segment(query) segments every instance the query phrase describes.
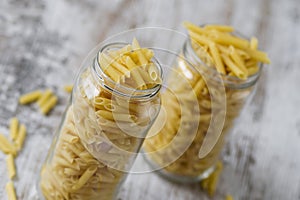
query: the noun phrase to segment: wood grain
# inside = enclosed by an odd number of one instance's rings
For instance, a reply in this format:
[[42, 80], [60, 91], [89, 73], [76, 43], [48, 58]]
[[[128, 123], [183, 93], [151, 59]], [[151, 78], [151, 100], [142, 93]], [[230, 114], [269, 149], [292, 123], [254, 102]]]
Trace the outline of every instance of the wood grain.
[[[181, 21], [188, 20], [198, 24], [209, 23], [220, 23], [231, 24], [247, 35], [257, 35], [261, 45], [270, 55], [272, 64], [264, 69], [256, 94], [244, 110], [228, 140], [228, 144], [224, 150], [222, 158], [225, 164], [216, 195], [213, 199], [219, 200], [229, 193], [236, 199], [250, 200], [300, 200], [300, 114], [299, 110], [300, 100], [299, 88], [300, 84], [300, 0], [255, 0], [249, 1], [228, 0], [230, 1], [214, 0], [208, 1], [202, 0], [146, 1], [116, 0], [109, 1], [86, 0], [55, 0], [51, 1], [41, 0], [2, 0], [0, 4], [0, 132], [8, 136], [8, 124], [11, 117], [17, 116], [28, 128], [28, 135], [24, 149], [16, 160], [18, 177], [15, 183], [19, 200], [30, 200], [30, 193], [37, 181], [40, 166], [47, 153], [54, 133], [68, 100], [68, 95], [62, 89], [63, 85], [72, 83], [82, 60], [95, 45], [112, 34], [135, 27], [156, 26], [166, 27], [183, 31]], [[154, 173], [130, 174], [120, 191], [119, 199], [130, 200], [140, 199], [151, 200], [183, 199], [187, 200], [202, 199], [210, 199], [201, 190], [199, 185], [180, 185], [166, 181]], [[53, 88], [59, 97], [59, 105], [46, 117], [39, 113], [35, 105], [21, 106], [17, 103], [18, 96], [33, 89]], [[5, 157], [1, 152], [0, 157], [0, 199], [7, 199], [4, 188], [8, 178], [6, 172]], [[148, 168], [142, 160], [138, 160], [135, 166]]]

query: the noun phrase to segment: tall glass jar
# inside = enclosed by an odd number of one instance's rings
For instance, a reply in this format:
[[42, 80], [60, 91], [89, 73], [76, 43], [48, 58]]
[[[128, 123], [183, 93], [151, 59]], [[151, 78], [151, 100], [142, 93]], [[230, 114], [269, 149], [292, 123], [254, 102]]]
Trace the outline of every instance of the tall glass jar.
[[158, 117], [151, 129], [149, 135], [144, 144], [144, 149], [147, 155], [146, 158], [152, 167], [158, 170], [159, 173], [169, 179], [180, 182], [195, 182], [203, 179], [207, 177], [214, 171], [214, 167], [219, 158], [224, 142], [225, 137], [233, 125], [235, 120], [238, 116], [246, 101], [253, 92], [257, 81], [260, 75], [262, 65], [259, 66], [258, 72], [244, 80], [232, 76], [219, 74], [212, 65], [212, 60], [201, 46], [197, 46], [188, 39], [183, 46], [180, 57], [175, 61], [173, 72], [169, 74], [166, 78], [168, 90], [165, 90], [162, 94], [162, 108]]
[[[159, 92], [162, 85], [158, 84], [149, 89], [141, 90], [137, 90], [112, 81], [104, 72], [99, 63], [99, 54], [110, 50], [120, 49], [126, 45], [122, 43], [112, 43], [101, 47], [97, 56], [92, 55], [91, 59], [87, 59], [77, 78], [72, 94], [71, 101], [67, 108], [62, 120], [61, 124], [54, 138], [46, 160], [41, 171], [39, 183], [41, 196], [49, 200], [80, 199], [97, 200], [113, 199], [132, 164], [150, 127], [159, 113], [160, 105], [160, 97]], [[162, 76], [162, 71], [159, 63], [152, 57], [152, 61], [157, 70], [158, 76]]]

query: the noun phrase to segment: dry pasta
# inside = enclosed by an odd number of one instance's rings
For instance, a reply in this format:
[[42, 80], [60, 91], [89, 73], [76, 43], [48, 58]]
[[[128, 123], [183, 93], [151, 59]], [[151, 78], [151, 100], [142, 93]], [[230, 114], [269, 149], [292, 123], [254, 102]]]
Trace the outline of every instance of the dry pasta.
[[41, 109], [41, 111], [44, 115], [48, 114], [51, 110], [56, 104], [58, 99], [57, 96], [52, 96], [48, 101], [43, 104], [42, 105], [40, 109]]
[[64, 88], [65, 91], [69, 93], [71, 93], [73, 89], [73, 85], [65, 85]]
[[41, 97], [37, 102], [37, 103], [41, 108], [48, 100], [49, 102], [50, 97], [53, 95], [53, 91], [51, 89], [47, 89], [42, 95]]
[[14, 156], [12, 154], [8, 154], [6, 159], [7, 167], [9, 174], [9, 178], [12, 180], [16, 175], [15, 165], [14, 160]]
[[[146, 134], [146, 131], [154, 119], [152, 115], [157, 115], [158, 111], [156, 113], [146, 112], [152, 106], [160, 103], [159, 98], [155, 97], [148, 101], [140, 101], [120, 96], [114, 95], [108, 90], [99, 85], [94, 85], [93, 91], [97, 91], [97, 93], [90, 96], [89, 93], [91, 85], [86, 84], [94, 80], [89, 67], [81, 76], [82, 84], [78, 84], [78, 88], [74, 88], [73, 97], [75, 103], [67, 108], [66, 115], [60, 130], [55, 147], [52, 151], [52, 155], [46, 162], [41, 171], [41, 176], [40, 187], [45, 198], [61, 200], [68, 199], [112, 199], [121, 182], [125, 177], [125, 172], [132, 164], [134, 157], [130, 152], [136, 152], [139, 148], [144, 138], [136, 138]], [[133, 44], [120, 48], [99, 52], [98, 59], [99, 65], [104, 73], [114, 82], [132, 89], [150, 89], [161, 83], [161, 75], [156, 65], [152, 62], [153, 52], [150, 50], [141, 48], [136, 40], [133, 40]]]
[[7, 183], [6, 186], [6, 191], [8, 196], [8, 200], [17, 200], [17, 198], [13, 182], [11, 181]]
[[[184, 176], [194, 181], [205, 172], [213, 168], [217, 163], [227, 133], [233, 125], [235, 119], [239, 114], [247, 98], [252, 91], [258, 76], [261, 62], [270, 63], [267, 53], [257, 50], [257, 42], [255, 38], [250, 41], [235, 35], [233, 27], [220, 25], [208, 25], [200, 27], [186, 21], [184, 25], [188, 30], [190, 38], [182, 52], [182, 58], [178, 58], [173, 72], [169, 74], [167, 83], [170, 88], [162, 93], [162, 107], [164, 107], [165, 113], [161, 112], [156, 121], [150, 130], [151, 137], [147, 138], [144, 144], [144, 148], [148, 155], [148, 159], [153, 165], [164, 167], [161, 171], [171, 178]], [[212, 116], [212, 106], [217, 110], [215, 118], [225, 116], [225, 121], [219, 139], [215, 141], [212, 133], [218, 132], [217, 127], [210, 127]], [[199, 158], [199, 151], [206, 139], [211, 142], [214, 146], [205, 157]], [[220, 72], [226, 90], [222, 92], [222, 85], [215, 78], [215, 72]], [[199, 62], [194, 62], [193, 58], [194, 53], [203, 62], [208, 66], [204, 66]], [[191, 143], [187, 145], [190, 135], [195, 132], [195, 137], [191, 139]], [[189, 65], [183, 58], [192, 61], [194, 66]], [[226, 109], [221, 108], [225, 103]], [[248, 84], [243, 84], [248, 81]]]
[[201, 181], [201, 185], [203, 189], [207, 191], [210, 196], [213, 196], [215, 192], [219, 178], [220, 175], [222, 171], [223, 167], [222, 161], [221, 163], [220, 161], [216, 164], [216, 168], [214, 172], [207, 178]]
[[19, 103], [22, 104], [27, 104], [33, 102], [37, 100], [41, 97], [42, 94], [40, 90], [38, 90], [22, 95], [19, 99]]
[[15, 141], [16, 146], [17, 145], [19, 151], [23, 146], [23, 144], [25, 140], [26, 134], [26, 126], [23, 124], [21, 124], [19, 130], [18, 135]]
[[0, 150], [6, 154], [11, 154], [16, 155], [17, 153], [17, 151], [15, 147], [12, 143], [8, 141], [4, 135], [0, 133]]
[[10, 122], [10, 136], [12, 140], [16, 140], [16, 139], [18, 135], [18, 125], [19, 123], [17, 118], [15, 117], [11, 119]]
[[224, 200], [233, 200], [233, 197], [230, 195], [226, 195], [226, 199]]

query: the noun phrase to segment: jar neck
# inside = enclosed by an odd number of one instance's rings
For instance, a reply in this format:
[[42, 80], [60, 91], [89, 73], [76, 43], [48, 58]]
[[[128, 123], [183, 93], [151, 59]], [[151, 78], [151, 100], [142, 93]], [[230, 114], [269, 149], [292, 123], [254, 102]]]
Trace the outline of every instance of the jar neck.
[[225, 87], [233, 89], [242, 89], [247, 88], [252, 86], [256, 83], [260, 76], [262, 69], [262, 65], [260, 62], [259, 66], [259, 70], [254, 74], [250, 76], [245, 80], [239, 79], [240, 78], [234, 76], [226, 75], [219, 73], [213, 65], [212, 59], [206, 51], [199, 45], [199, 49], [197, 50], [200, 54], [201, 52], [201, 57], [197, 55], [197, 54], [193, 48], [190, 39], [187, 39], [184, 44], [182, 52], [185, 59], [188, 60], [195, 70], [205, 76], [208, 76], [210, 80], [212, 80], [218, 82], [222, 81]]
[[[120, 83], [118, 83], [112, 80], [103, 70], [99, 62], [99, 57], [100, 53], [103, 53], [109, 50], [116, 50], [121, 48], [129, 44], [127, 43], [123, 43], [119, 42], [121, 43], [110, 43], [102, 47], [97, 54], [97, 56], [95, 57], [91, 66], [91, 72], [95, 80], [104, 88], [115, 95], [121, 96], [126, 98], [135, 99], [148, 99], [154, 97], [158, 93], [161, 88], [161, 84], [157, 84], [151, 88], [142, 90], [137, 89], [129, 87], [126, 86]], [[152, 58], [151, 62], [152, 61], [156, 67], [159, 74], [158, 74], [161, 79], [162, 77], [162, 70], [161, 66], [157, 60], [158, 59]]]

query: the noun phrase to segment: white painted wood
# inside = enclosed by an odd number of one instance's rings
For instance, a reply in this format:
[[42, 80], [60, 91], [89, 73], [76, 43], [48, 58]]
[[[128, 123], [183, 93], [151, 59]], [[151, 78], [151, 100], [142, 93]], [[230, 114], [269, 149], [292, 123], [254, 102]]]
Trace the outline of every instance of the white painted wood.
[[[0, 2], [0, 132], [7, 135], [9, 119], [16, 115], [28, 128], [28, 136], [23, 150], [16, 160], [18, 177], [15, 183], [19, 200], [30, 200], [29, 193], [36, 181], [40, 166], [46, 154], [54, 132], [60, 120], [69, 96], [62, 90], [62, 86], [72, 82], [81, 62], [88, 52], [99, 42], [111, 35], [130, 28], [148, 26], [159, 26], [181, 30], [181, 21], [188, 20], [198, 24], [209, 23], [220, 23], [231, 24], [247, 35], [257, 35], [264, 49], [270, 54], [272, 64], [266, 67], [253, 100], [245, 109], [235, 128], [230, 136], [222, 157], [225, 164], [215, 199], [224, 199], [225, 194], [230, 193], [237, 199], [300, 200], [300, 114], [298, 106], [300, 102], [299, 88], [300, 84], [300, 2], [296, 0], [240, 0], [210, 0], [139, 1], [121, 0], [104, 1], [90, 0], [83, 1], [77, 0], [27, 0], [21, 1], [5, 0]], [[153, 173], [129, 175], [119, 194], [120, 199], [171, 200], [182, 199], [188, 200], [201, 199], [209, 199], [201, 190], [199, 185], [180, 185], [169, 182]], [[42, 89], [52, 87], [59, 96], [59, 104], [47, 118], [41, 115], [35, 106], [19, 106], [17, 100], [19, 95], [34, 89]], [[4, 188], [8, 178], [6, 173], [5, 156], [0, 152], [0, 199], [7, 199]], [[147, 167], [144, 162], [138, 162], [137, 165]]]

